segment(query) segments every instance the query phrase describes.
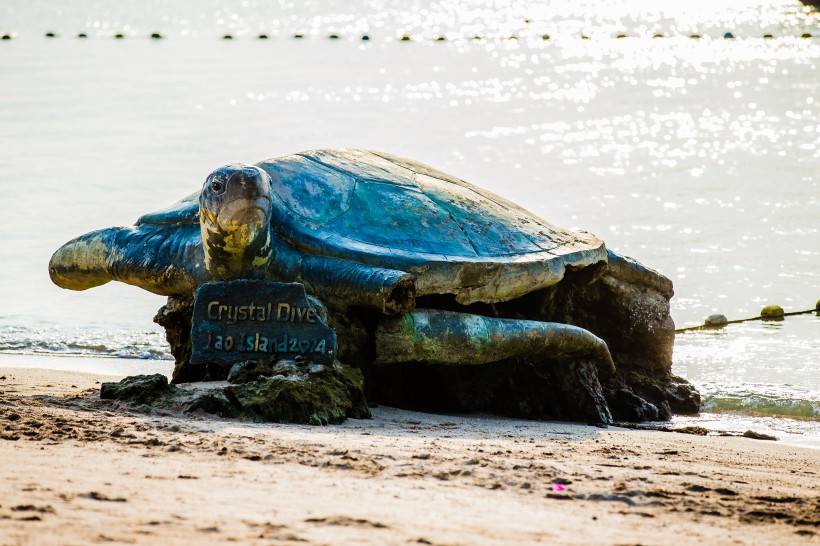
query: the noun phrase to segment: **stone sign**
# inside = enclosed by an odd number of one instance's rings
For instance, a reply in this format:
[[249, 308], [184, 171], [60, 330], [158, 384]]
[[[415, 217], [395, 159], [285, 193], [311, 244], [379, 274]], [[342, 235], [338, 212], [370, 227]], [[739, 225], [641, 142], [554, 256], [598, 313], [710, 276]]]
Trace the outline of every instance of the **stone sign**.
[[300, 356], [319, 364], [333, 363], [337, 348], [335, 331], [326, 325], [315, 309], [308, 301], [304, 287], [301, 283], [280, 283], [251, 280], [233, 280], [235, 281], [206, 283], [198, 289], [194, 304], [191, 335], [192, 345], [191, 364], [215, 363], [228, 365], [244, 361], [271, 358], [291, 359]]

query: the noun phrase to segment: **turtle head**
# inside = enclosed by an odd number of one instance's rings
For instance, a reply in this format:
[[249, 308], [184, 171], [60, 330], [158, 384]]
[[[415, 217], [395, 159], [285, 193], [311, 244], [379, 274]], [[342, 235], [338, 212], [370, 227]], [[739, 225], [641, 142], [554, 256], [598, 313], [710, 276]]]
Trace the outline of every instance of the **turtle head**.
[[200, 222], [206, 268], [214, 279], [225, 280], [240, 278], [253, 278], [262, 276], [270, 256], [270, 198], [271, 184], [269, 175], [257, 166], [242, 164], [230, 164], [218, 168], [207, 177], [199, 197], [200, 213]]

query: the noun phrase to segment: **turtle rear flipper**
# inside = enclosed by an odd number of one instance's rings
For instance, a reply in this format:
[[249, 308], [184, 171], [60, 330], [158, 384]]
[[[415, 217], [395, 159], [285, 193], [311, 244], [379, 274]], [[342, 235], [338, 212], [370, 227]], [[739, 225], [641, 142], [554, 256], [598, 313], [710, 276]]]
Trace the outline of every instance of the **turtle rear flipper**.
[[63, 288], [74, 290], [85, 290], [115, 280], [127, 283], [161, 295], [173, 295], [191, 293], [205, 279], [206, 273], [203, 266], [201, 239], [198, 224], [179, 224], [175, 225], [144, 223], [140, 225], [124, 228], [111, 228], [95, 231], [69, 241], [54, 253], [49, 263], [49, 273], [53, 282]]

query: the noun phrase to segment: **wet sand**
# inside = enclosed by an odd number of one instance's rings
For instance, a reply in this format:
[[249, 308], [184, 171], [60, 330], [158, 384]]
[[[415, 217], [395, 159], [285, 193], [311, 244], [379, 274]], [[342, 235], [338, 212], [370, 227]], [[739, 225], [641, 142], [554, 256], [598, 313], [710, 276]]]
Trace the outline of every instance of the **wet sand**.
[[99, 382], [115, 378], [68, 372], [2, 367], [0, 371], [0, 544], [84, 544], [108, 542], [138, 544], [238, 543], [245, 544], [433, 544], [437, 545], [544, 544], [814, 544], [820, 541], [820, 451], [745, 438], [696, 435], [475, 416], [433, 415], [376, 406], [371, 420], [351, 420], [341, 426], [319, 427], [234, 422], [205, 416], [141, 411], [98, 399]]

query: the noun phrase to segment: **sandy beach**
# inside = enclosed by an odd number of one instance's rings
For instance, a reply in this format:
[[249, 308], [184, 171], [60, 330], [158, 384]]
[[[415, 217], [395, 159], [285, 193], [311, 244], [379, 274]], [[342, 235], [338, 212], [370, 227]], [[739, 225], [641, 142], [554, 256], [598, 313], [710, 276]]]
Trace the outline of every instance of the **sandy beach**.
[[433, 415], [375, 406], [372, 420], [351, 420], [340, 426], [319, 427], [235, 422], [200, 414], [147, 413], [99, 399], [99, 382], [117, 379], [111, 376], [0, 367], [0, 541], [1, 545], [119, 543], [142, 544], [235, 543], [250, 544], [598, 544], [816, 544], [820, 530], [820, 451], [752, 439], [515, 420], [488, 416]]

